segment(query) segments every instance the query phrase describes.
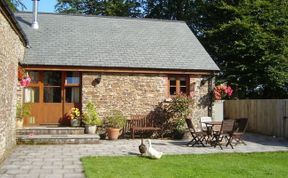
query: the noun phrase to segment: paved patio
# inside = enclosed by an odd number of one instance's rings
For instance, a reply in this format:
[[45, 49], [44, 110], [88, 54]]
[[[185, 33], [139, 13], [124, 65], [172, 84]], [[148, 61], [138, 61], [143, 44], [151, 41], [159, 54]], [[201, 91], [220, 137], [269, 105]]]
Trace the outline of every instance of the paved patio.
[[[21, 145], [16, 148], [12, 154], [0, 167], [0, 178], [29, 178], [81, 178], [85, 177], [82, 168], [80, 158], [84, 156], [116, 155], [131, 155], [133, 156], [138, 155], [138, 147], [141, 141], [139, 139], [131, 140], [125, 140], [112, 141], [104, 140], [99, 144], [61, 145]], [[264, 136], [255, 134], [247, 134], [245, 138], [247, 145], [237, 145], [234, 149], [223, 147], [224, 149], [208, 147], [188, 147], [185, 145], [188, 141], [164, 140], [152, 140], [152, 144], [154, 148], [167, 154], [200, 154], [234, 152], [244, 152], [242, 153], [252, 152], [288, 151], [288, 139], [284, 139]]]

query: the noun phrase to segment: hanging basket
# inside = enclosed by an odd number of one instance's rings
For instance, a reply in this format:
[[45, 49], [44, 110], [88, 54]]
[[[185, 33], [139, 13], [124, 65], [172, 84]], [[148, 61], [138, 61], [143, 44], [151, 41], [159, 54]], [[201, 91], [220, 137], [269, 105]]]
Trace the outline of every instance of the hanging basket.
[[20, 81], [20, 86], [25, 87], [29, 86], [30, 82], [31, 82], [31, 78], [29, 76], [24, 78]]

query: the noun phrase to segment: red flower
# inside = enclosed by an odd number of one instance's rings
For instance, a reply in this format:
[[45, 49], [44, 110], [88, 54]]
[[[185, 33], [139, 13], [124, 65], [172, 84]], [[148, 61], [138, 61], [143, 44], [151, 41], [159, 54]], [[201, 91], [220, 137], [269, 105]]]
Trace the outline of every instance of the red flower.
[[20, 85], [24, 87], [26, 87], [30, 84], [31, 80], [32, 79], [28, 76], [29, 77], [24, 78], [20, 81]]
[[224, 99], [227, 97], [231, 97], [233, 93], [233, 89], [229, 86], [225, 85], [222, 84], [222, 85], [215, 86], [214, 91], [214, 96], [215, 100], [219, 100]]

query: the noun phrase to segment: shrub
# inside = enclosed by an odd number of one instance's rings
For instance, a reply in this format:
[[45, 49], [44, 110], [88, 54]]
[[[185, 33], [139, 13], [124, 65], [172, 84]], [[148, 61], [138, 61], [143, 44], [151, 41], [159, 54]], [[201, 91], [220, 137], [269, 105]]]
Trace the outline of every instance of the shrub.
[[126, 124], [127, 119], [123, 114], [122, 112], [117, 110], [114, 110], [110, 113], [112, 114], [107, 117], [108, 126], [114, 128], [123, 128]]
[[86, 111], [84, 112], [82, 122], [87, 125], [91, 125], [91, 126], [95, 125], [99, 126], [102, 125], [102, 121], [99, 116], [96, 109], [95, 105], [91, 102], [88, 102], [86, 106]]
[[179, 135], [179, 133], [183, 133], [184, 132], [185, 120], [190, 115], [192, 111], [192, 107], [194, 103], [193, 99], [191, 97], [184, 95], [177, 95], [170, 100], [172, 101], [166, 101], [162, 103], [159, 107], [157, 112], [158, 116], [157, 117], [162, 121], [160, 121], [162, 126], [165, 133], [161, 133], [166, 135], [166, 134], [170, 135], [175, 138], [175, 135]]
[[27, 103], [21, 104], [18, 103], [16, 107], [16, 118], [22, 120], [22, 119], [30, 116], [31, 114], [31, 105]]

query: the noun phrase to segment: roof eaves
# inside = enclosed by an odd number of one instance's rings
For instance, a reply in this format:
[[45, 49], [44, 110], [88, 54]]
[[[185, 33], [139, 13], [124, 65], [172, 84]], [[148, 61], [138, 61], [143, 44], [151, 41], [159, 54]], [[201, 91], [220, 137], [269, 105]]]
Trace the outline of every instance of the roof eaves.
[[221, 71], [218, 69], [197, 69], [179, 68], [157, 68], [153, 67], [149, 68], [145, 67], [132, 67], [108, 66], [98, 66], [74, 65], [64, 65], [46, 64], [41, 64], [29, 63], [22, 62], [21, 65], [24, 66], [28, 67], [29, 66], [38, 66], [50, 68], [61, 67], [66, 67], [77, 68], [81, 69], [82, 68], [86, 68], [90, 69], [97, 68], [110, 69], [108, 68], [118, 69], [137, 70], [149, 70], [160, 71], [164, 70], [169, 71], [176, 71], [189, 72], [193, 71], [194, 72], [206, 72], [216, 74], [214, 73], [218, 73]]

